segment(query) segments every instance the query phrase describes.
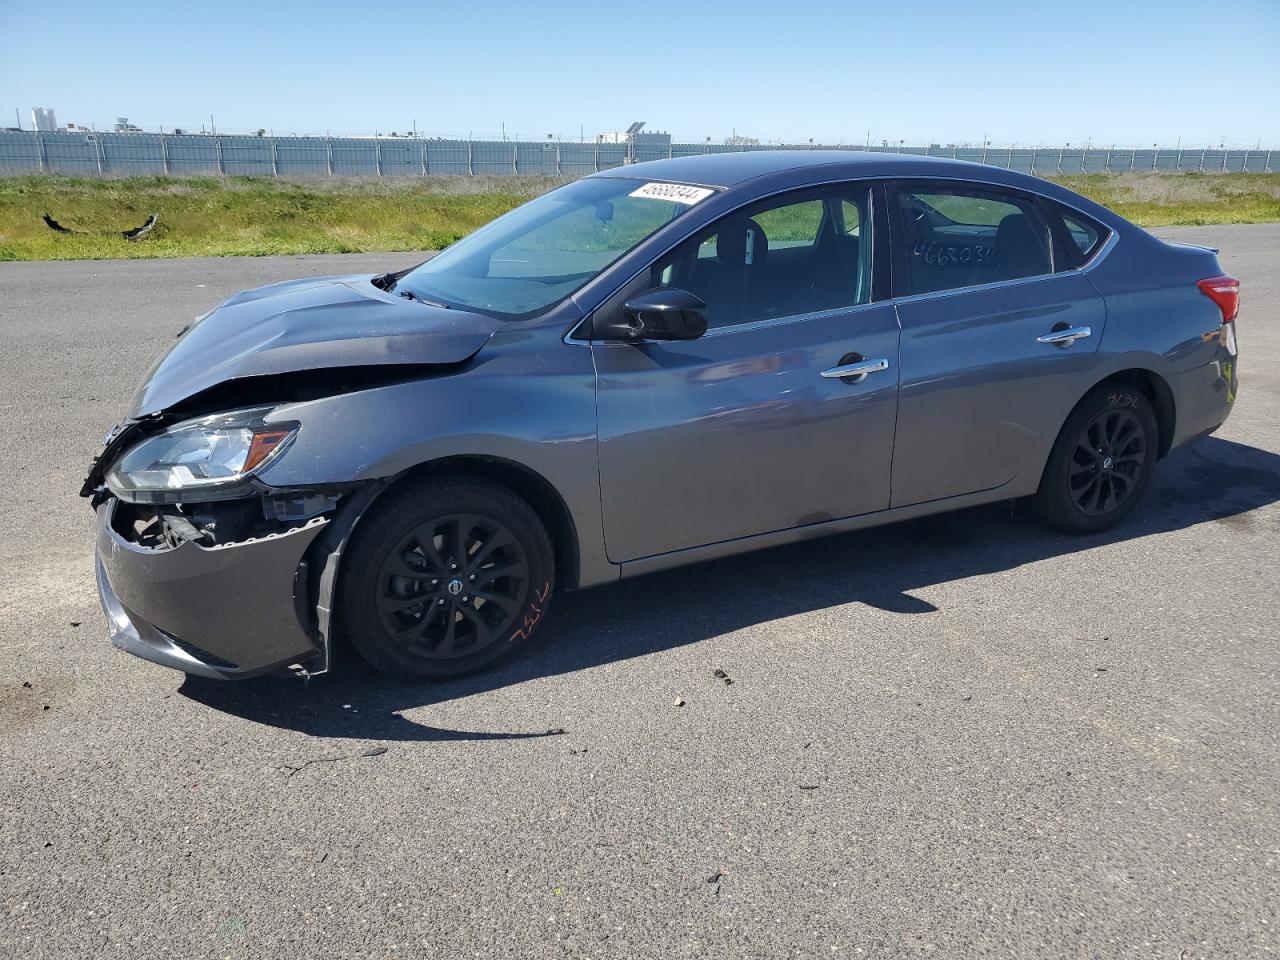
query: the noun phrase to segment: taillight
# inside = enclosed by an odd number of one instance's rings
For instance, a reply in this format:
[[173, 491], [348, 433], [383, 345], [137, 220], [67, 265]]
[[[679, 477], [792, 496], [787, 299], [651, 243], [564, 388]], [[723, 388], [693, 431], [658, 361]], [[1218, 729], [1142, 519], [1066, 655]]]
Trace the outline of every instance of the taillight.
[[1221, 311], [1223, 325], [1232, 322], [1238, 316], [1239, 302], [1239, 280], [1226, 275], [1219, 276], [1200, 280], [1197, 285], [1200, 291], [1215, 303]]

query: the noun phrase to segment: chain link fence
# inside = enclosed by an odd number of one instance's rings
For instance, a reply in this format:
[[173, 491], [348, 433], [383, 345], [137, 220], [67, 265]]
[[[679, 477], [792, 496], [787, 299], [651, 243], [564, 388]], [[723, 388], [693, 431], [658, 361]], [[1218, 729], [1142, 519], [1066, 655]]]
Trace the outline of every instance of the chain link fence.
[[[400, 138], [269, 137], [179, 134], [0, 131], [0, 174], [60, 174], [84, 176], [171, 175], [239, 175], [293, 177], [415, 177], [433, 175], [476, 176], [524, 175], [574, 177], [625, 164], [629, 147], [625, 144], [546, 141], [478, 141]], [[923, 146], [880, 147], [800, 145], [723, 145], [697, 143], [634, 147], [635, 161], [752, 150], [879, 149], [899, 153], [956, 158], [1041, 176], [1143, 171], [1172, 172], [1270, 173], [1274, 170], [1271, 150], [1151, 148], [1146, 149], [1064, 146], [1055, 148]]]

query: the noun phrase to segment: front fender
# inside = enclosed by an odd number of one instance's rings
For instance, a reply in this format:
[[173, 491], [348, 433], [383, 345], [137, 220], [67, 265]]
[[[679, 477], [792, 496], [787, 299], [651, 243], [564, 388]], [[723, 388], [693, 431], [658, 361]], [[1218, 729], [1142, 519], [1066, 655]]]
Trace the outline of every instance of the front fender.
[[261, 473], [261, 482], [279, 488], [315, 487], [390, 478], [422, 464], [446, 458], [464, 456], [494, 458], [518, 464], [543, 478], [559, 493], [571, 515], [577, 533], [581, 587], [617, 579], [617, 567], [606, 560], [600, 507], [594, 391], [595, 377], [589, 349], [562, 342], [556, 331], [544, 329], [508, 335], [494, 348], [487, 347], [473, 364], [452, 375], [392, 385], [278, 407], [272, 419], [297, 421], [301, 428], [290, 449]]

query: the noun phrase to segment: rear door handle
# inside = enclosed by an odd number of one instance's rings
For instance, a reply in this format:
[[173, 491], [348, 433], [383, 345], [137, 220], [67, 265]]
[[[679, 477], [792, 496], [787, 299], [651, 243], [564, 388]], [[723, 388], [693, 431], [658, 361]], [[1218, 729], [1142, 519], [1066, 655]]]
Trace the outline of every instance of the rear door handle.
[[1037, 338], [1039, 343], [1050, 344], [1065, 348], [1077, 341], [1091, 336], [1091, 328], [1087, 325], [1054, 330]]
[[860, 383], [871, 373], [886, 371], [889, 367], [889, 360], [882, 358], [864, 359], [849, 363], [839, 365], [821, 372], [820, 376], [829, 379], [840, 379], [852, 384]]

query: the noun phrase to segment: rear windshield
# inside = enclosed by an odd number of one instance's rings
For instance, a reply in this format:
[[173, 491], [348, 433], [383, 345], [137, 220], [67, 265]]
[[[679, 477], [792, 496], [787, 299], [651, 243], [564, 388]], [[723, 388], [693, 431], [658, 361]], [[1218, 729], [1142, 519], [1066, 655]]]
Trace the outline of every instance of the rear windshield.
[[510, 318], [527, 318], [543, 312], [579, 289], [625, 253], [710, 194], [711, 190], [622, 179], [582, 179], [534, 200], [493, 221], [401, 278], [393, 288], [430, 302]]

